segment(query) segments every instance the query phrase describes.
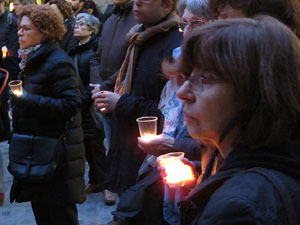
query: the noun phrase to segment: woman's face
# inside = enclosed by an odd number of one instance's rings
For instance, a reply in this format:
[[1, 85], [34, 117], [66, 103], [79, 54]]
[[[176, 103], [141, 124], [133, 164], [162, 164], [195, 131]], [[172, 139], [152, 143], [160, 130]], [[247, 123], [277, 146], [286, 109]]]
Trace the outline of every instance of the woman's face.
[[184, 101], [184, 119], [189, 133], [193, 138], [212, 143], [218, 144], [220, 136], [227, 125], [233, 117], [235, 110], [233, 85], [222, 81], [215, 76], [208, 73], [204, 73], [194, 68], [190, 77], [180, 88], [177, 92], [177, 97]]
[[84, 18], [80, 18], [82, 19], [76, 20], [74, 27], [74, 36], [80, 39], [84, 39], [90, 36], [91, 36], [92, 32], [92, 31], [88, 25], [87, 24], [85, 19]]
[[19, 25], [18, 32], [20, 48], [23, 49], [34, 46], [40, 44], [45, 40], [46, 40], [46, 35], [40, 32], [37, 27], [33, 25], [33, 24], [28, 16], [23, 16]]
[[190, 12], [186, 7], [182, 16], [182, 26], [184, 38], [185, 39], [188, 37], [193, 30], [194, 29], [203, 25], [207, 22], [207, 20], [201, 17], [199, 17]]

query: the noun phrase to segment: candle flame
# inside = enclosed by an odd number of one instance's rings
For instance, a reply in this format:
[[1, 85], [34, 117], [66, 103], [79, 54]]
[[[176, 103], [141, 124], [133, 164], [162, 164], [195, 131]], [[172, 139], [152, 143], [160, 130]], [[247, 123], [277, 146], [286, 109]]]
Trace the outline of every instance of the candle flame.
[[157, 135], [147, 134], [142, 137], [141, 138], [142, 140], [146, 142], [150, 142], [155, 139], [162, 137], [162, 135]]
[[7, 54], [8, 50], [6, 46], [4, 46], [1, 48], [2, 52], [2, 57], [4, 60], [7, 56]]
[[14, 90], [13, 93], [18, 96], [20, 96], [24, 93], [23, 92], [18, 90]]
[[159, 164], [165, 168], [165, 172], [167, 176], [165, 178], [166, 183], [169, 184], [181, 184], [182, 187], [186, 181], [191, 181], [195, 179], [193, 172], [190, 166], [187, 165], [183, 163], [180, 159], [176, 158], [166, 158], [168, 159], [164, 159], [160, 160]]
[[101, 108], [100, 111], [105, 111], [107, 109], [105, 108]]

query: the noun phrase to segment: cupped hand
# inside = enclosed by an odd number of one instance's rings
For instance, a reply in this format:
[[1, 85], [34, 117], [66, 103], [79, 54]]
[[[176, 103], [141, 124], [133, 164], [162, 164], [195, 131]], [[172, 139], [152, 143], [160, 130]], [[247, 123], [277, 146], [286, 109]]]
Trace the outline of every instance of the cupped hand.
[[175, 140], [176, 139], [167, 135], [161, 134], [163, 135], [159, 135], [153, 139], [149, 140], [151, 141], [146, 141], [139, 137], [138, 138], [138, 146], [141, 150], [147, 154], [151, 154], [152, 155], [157, 156], [171, 152], [174, 146]]

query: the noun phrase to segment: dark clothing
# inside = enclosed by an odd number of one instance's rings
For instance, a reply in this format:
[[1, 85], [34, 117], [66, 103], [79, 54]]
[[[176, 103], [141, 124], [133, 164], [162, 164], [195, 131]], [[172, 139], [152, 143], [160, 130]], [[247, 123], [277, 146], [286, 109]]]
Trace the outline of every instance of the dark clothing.
[[75, 203], [70, 203], [65, 201], [65, 199], [59, 191], [51, 188], [45, 187], [41, 192], [32, 199], [31, 204], [33, 211], [34, 215], [38, 225], [52, 225], [56, 224], [63, 225], [79, 225], [78, 220], [78, 214], [77, 209]]
[[138, 148], [137, 139], [139, 132], [136, 118], [143, 116], [156, 116], [161, 119], [161, 113], [158, 107], [161, 91], [165, 84], [161, 70], [161, 63], [164, 57], [171, 54], [173, 49], [181, 44], [182, 35], [175, 26], [167, 32], [158, 34], [147, 41], [142, 46], [138, 46], [138, 52], [136, 64], [133, 74], [132, 83], [132, 94], [126, 94], [120, 97], [112, 117], [111, 128], [112, 126], [111, 137], [111, 142], [108, 158], [109, 164], [107, 181], [108, 183], [108, 189], [118, 193], [122, 193], [128, 188], [136, 183], [137, 175], [139, 168], [145, 157], [145, 153]]
[[[286, 212], [279, 194], [271, 182], [261, 175], [256, 173], [245, 173], [245, 170], [256, 167], [262, 167], [274, 172], [286, 187], [292, 199], [295, 209], [299, 209], [300, 205], [300, 177], [299, 173], [300, 167], [300, 142], [294, 142], [274, 150], [266, 149], [251, 150], [242, 149], [231, 152], [225, 160], [223, 165], [216, 174], [197, 186], [181, 205], [182, 225], [191, 224], [219, 225], [226, 224], [234, 225], [247, 224], [271, 225], [269, 224], [284, 225], [288, 224]], [[298, 221], [300, 221], [300, 211], [296, 210]]]
[[[83, 86], [81, 86], [81, 91], [82, 111], [84, 112], [89, 111], [90, 106], [92, 105], [93, 101], [91, 97], [91, 90], [92, 90], [89, 85], [90, 83], [90, 79], [89, 75], [90, 71], [90, 61], [93, 56], [94, 56], [98, 46], [98, 38], [96, 35], [92, 35], [89, 41], [83, 45], [79, 45], [77, 41], [77, 45], [72, 48], [68, 53], [73, 59], [74, 63], [75, 61], [75, 57], [77, 57], [77, 66], [79, 73]], [[87, 135], [86, 130], [85, 128], [84, 131], [85, 135]], [[82, 116], [85, 117], [85, 114]]]
[[[112, 212], [113, 215], [123, 220], [129, 221], [131, 225], [141, 225], [139, 224], [148, 225], [167, 225], [168, 223], [164, 220], [163, 215], [164, 186], [164, 185], [160, 176], [160, 172], [155, 165], [155, 167], [150, 166], [145, 160], [142, 165], [139, 171], [138, 183], [128, 189], [121, 195], [120, 200], [117, 207], [117, 210]], [[201, 162], [201, 151], [197, 141], [189, 137], [181, 137], [176, 139], [173, 151], [180, 151], [185, 152], [185, 157], [196, 162]], [[181, 145], [185, 142], [185, 146]]]
[[97, 49], [98, 45], [98, 36], [92, 35], [89, 41], [83, 45], [79, 45], [79, 43], [69, 51], [69, 55], [73, 58], [75, 66], [77, 66], [81, 82], [81, 90], [82, 112], [81, 110], [82, 118], [82, 125], [84, 133], [84, 137], [85, 153], [86, 158], [90, 167], [89, 174], [89, 184], [99, 184], [103, 185], [105, 177], [106, 161], [106, 157], [105, 148], [103, 144], [104, 134], [103, 128], [97, 126], [92, 115], [90, 110], [93, 103], [91, 96], [90, 77], [89, 78], [90, 66], [90, 60], [94, 55]]
[[[5, 82], [8, 78], [7, 79], [8, 76], [6, 72], [2, 71], [0, 71], [0, 90], [4, 90], [0, 93], [0, 142], [7, 140], [9, 140], [8, 139], [10, 135], [10, 121], [8, 113], [9, 108], [8, 101], [7, 102], [8, 96], [7, 83]], [[6, 87], [3, 89], [1, 88]]]
[[[36, 196], [48, 193], [43, 191], [48, 187], [59, 195], [63, 196], [64, 201], [71, 203], [81, 203], [85, 201], [84, 182], [84, 171], [85, 167], [84, 160], [84, 153], [83, 138], [81, 126], [80, 106], [81, 106], [80, 94], [73, 64], [71, 60], [55, 41], [47, 41], [42, 43], [41, 47], [29, 56], [23, 72], [19, 78], [23, 80], [24, 96], [16, 98], [12, 96], [13, 112], [13, 124], [14, 132], [24, 134], [36, 135], [50, 137], [59, 137], [64, 131], [65, 141], [63, 156], [63, 161], [57, 176], [50, 184], [33, 184], [24, 182], [14, 181], [11, 191], [11, 201], [23, 202], [33, 200]], [[69, 122], [67, 129], [65, 129], [68, 120]]]
[[67, 30], [67, 31], [62, 40], [59, 41], [59, 46], [67, 52], [77, 44], [77, 40], [74, 37], [74, 24], [75, 20], [72, 18], [68, 18], [64, 20], [64, 24]]
[[[2, 48], [2, 46], [6, 46], [8, 49], [7, 56], [4, 60], [3, 58], [2, 67], [5, 69], [10, 73], [10, 80], [16, 79], [20, 70], [18, 65], [19, 61], [17, 52], [19, 48], [17, 30], [17, 18], [15, 14], [10, 13], [6, 11], [1, 15], [0, 16], [0, 48]], [[1, 51], [1, 55], [2, 57], [2, 53]]]
[[117, 5], [114, 10], [112, 15], [107, 19], [103, 27], [102, 33], [101, 37], [99, 41], [99, 46], [97, 52], [95, 56], [91, 61], [91, 67], [90, 74], [92, 83], [101, 83], [101, 90], [108, 90], [113, 91], [117, 75], [116, 71], [120, 69], [126, 54], [127, 48], [129, 44], [125, 39], [125, 35], [129, 32], [130, 28], [136, 24], [132, 11], [132, 3], [122, 9]]

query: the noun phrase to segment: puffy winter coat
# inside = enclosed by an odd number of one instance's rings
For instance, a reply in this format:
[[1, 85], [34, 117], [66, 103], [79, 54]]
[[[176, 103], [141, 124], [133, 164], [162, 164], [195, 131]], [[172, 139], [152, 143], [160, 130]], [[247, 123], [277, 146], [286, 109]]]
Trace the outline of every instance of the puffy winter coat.
[[[58, 43], [54, 41], [47, 41], [42, 43], [41, 47], [30, 55], [20, 78], [23, 80], [24, 98], [18, 99], [13, 99], [13, 128], [15, 133], [52, 137], [59, 137], [63, 132], [65, 137], [65, 146], [63, 162], [61, 168], [60, 173], [54, 182], [57, 189], [66, 194], [64, 196], [69, 202], [80, 203], [85, 200], [84, 183], [84, 155], [83, 136], [81, 126], [80, 109], [81, 103], [80, 94], [74, 68], [72, 61], [62, 49], [60, 49]], [[31, 197], [44, 185], [33, 185], [15, 181], [12, 187], [11, 196], [11, 201], [15, 200], [19, 202], [31, 200]], [[65, 131], [67, 121], [70, 121], [67, 130]]]

